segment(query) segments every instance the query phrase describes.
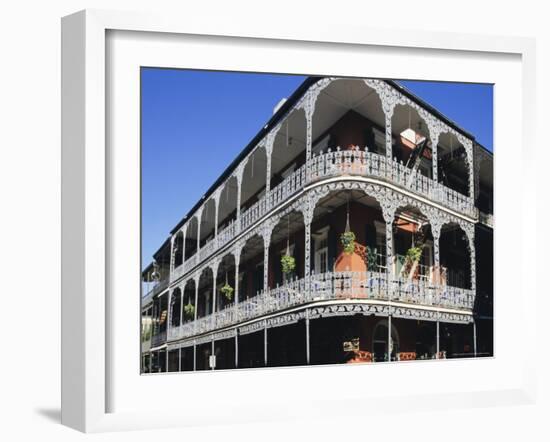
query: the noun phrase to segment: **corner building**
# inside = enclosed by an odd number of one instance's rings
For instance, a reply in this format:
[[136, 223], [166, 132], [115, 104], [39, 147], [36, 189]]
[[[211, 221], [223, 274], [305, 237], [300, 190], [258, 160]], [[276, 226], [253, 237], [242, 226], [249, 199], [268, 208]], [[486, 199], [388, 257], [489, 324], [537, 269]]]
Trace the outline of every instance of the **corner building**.
[[[142, 372], [177, 371], [492, 356], [493, 307], [492, 240], [493, 231], [492, 198], [493, 154], [475, 142], [474, 137], [399, 85], [388, 80], [310, 77], [275, 110], [272, 118], [175, 228], [143, 273], [143, 281], [152, 286], [142, 299]], [[284, 267], [282, 257], [289, 256], [294, 265]]]

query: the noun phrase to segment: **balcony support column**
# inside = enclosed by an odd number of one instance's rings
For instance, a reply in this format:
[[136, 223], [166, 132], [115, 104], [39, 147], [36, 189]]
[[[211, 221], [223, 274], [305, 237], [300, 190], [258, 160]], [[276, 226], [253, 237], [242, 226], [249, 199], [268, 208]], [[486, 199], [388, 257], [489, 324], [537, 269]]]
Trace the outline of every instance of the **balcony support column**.
[[264, 257], [263, 278], [263, 291], [266, 292], [268, 291], [268, 287], [269, 265], [269, 240], [266, 244], [264, 241]]
[[441, 225], [440, 221], [435, 223], [431, 222], [431, 227], [433, 239], [434, 267], [434, 274], [435, 278], [432, 282], [438, 286], [442, 283], [441, 273], [440, 258], [440, 245]]
[[[211, 356], [214, 356], [215, 358], [215, 346], [214, 335], [212, 335], [211, 350]], [[213, 366], [210, 367], [213, 371], [215, 368], [214, 364]]]
[[238, 357], [239, 353], [238, 338], [238, 330], [236, 330], [235, 335], [235, 368], [238, 368]]
[[438, 314], [438, 318], [436, 322], [436, 359], [439, 359], [440, 357], [440, 329], [439, 312]]
[[265, 320], [264, 325], [264, 366], [266, 366], [267, 368], [268, 362], [268, 347], [267, 349], [268, 343], [267, 327], [267, 323]]
[[474, 164], [473, 143], [469, 140], [463, 144], [466, 151], [467, 157], [469, 176], [469, 196], [473, 201], [475, 198], [475, 193]]
[[475, 228], [474, 224], [468, 222], [464, 222], [459, 225], [465, 233], [467, 238], [470, 257], [471, 286], [470, 286], [473, 293], [475, 296], [476, 290], [476, 265], [475, 242]]
[[[172, 323], [173, 308], [172, 303], [172, 298], [173, 290], [168, 290], [168, 296], [167, 313], [166, 322], [167, 320], [166, 329], [166, 336], [168, 337], [170, 334]], [[168, 358], [168, 351], [167, 353], [167, 360]]]
[[[272, 155], [275, 138], [280, 126], [277, 126], [267, 135], [265, 144], [266, 158], [266, 182], [265, 193], [268, 203], [270, 202], [269, 196], [270, 188], [272, 160]], [[272, 207], [268, 204], [268, 209]]]
[[473, 292], [473, 293], [475, 297], [476, 291], [476, 260], [475, 249], [474, 240], [472, 237], [470, 241], [469, 240], [470, 246], [470, 256], [471, 278], [471, 288]]
[[213, 276], [213, 282], [212, 303], [212, 314], [214, 314], [217, 310], [217, 292], [216, 290], [217, 274], [220, 263], [221, 262], [217, 260], [212, 263], [211, 268]]
[[304, 208], [303, 207], [304, 229], [305, 233], [304, 244], [305, 251], [304, 256], [305, 261], [304, 264], [304, 276], [306, 287], [306, 295], [310, 297], [311, 285], [310, 281], [311, 271], [311, 226], [315, 204], [309, 197]]
[[271, 237], [274, 226], [274, 221], [275, 220], [271, 219], [266, 221], [262, 227], [261, 232], [261, 236], [263, 237], [264, 247], [264, 261], [263, 290], [266, 294], [268, 290], [269, 260], [269, 250]]
[[391, 362], [392, 344], [392, 332], [391, 334], [392, 326], [391, 306], [389, 306], [388, 309], [388, 338], [387, 336], [388, 344], [388, 353], [387, 358], [388, 362]]
[[432, 144], [432, 178], [437, 184], [438, 180], [438, 152], [437, 147], [439, 143], [439, 138], [440, 134], [438, 133], [434, 133], [436, 134], [432, 134], [431, 140]]
[[239, 300], [239, 275], [240, 257], [242, 248], [240, 247], [236, 247], [234, 251], [235, 271], [235, 296], [234, 301], [235, 305], [238, 304]]
[[389, 293], [390, 286], [389, 285], [393, 276], [393, 257], [394, 259], [393, 250], [393, 225], [395, 214], [396, 207], [392, 200], [388, 202], [384, 202], [382, 206], [383, 213], [383, 217], [385, 221], [386, 238], [386, 263], [388, 282], [388, 286], [387, 288]]
[[178, 372], [181, 372], [181, 355], [182, 351], [181, 346], [178, 350]]
[[[196, 371], [196, 361], [197, 357], [196, 346], [196, 341], [194, 341], [193, 348], [193, 371]], [[195, 310], [196, 312], [196, 309]]]
[[180, 302], [180, 315], [179, 320], [180, 328], [183, 324], [183, 318], [184, 298], [184, 293], [186, 282], [185, 280], [182, 285], [179, 286], [180, 290], [181, 301]]
[[310, 324], [309, 313], [309, 309], [306, 309], [305, 313], [305, 317], [306, 337], [306, 364], [309, 365], [310, 363]]
[[175, 267], [175, 241], [177, 234], [177, 233], [174, 236], [173, 234], [171, 238], [171, 242], [170, 265], [170, 273], [171, 275], [174, 271]]
[[[200, 244], [201, 229], [202, 219], [202, 215], [204, 207], [205, 206], [201, 206], [198, 210], [196, 216], [198, 221], [197, 224], [197, 249], [196, 254], [197, 252], [197, 257], [199, 257], [201, 247]], [[201, 260], [199, 259], [196, 261], [198, 262]]]
[[386, 231], [386, 258], [387, 280], [388, 311], [388, 325], [387, 348], [387, 360], [391, 362], [392, 332], [391, 334], [392, 322], [392, 318], [391, 313], [392, 309], [391, 305], [392, 295], [393, 269], [393, 223], [395, 215], [396, 205], [395, 201], [391, 200], [387, 200], [382, 202], [383, 217], [385, 221]]
[[186, 237], [187, 229], [184, 229], [183, 231], [182, 254], [182, 268], [184, 268], [186, 258], [185, 254], [186, 246]]
[[306, 183], [310, 182], [311, 173], [311, 169], [310, 165], [312, 156], [312, 118], [314, 110], [314, 104], [306, 106], [305, 110], [306, 120], [306, 164], [307, 164], [305, 173]]
[[241, 202], [242, 186], [243, 174], [246, 163], [246, 160], [243, 160], [237, 167], [234, 173], [234, 175], [237, 180], [237, 200], [236, 215], [236, 219], [235, 234], [238, 234], [241, 230]]
[[386, 144], [385, 147], [386, 153], [387, 167], [390, 165], [393, 158], [392, 147], [392, 124], [393, 106], [384, 106], [385, 122], [385, 140]]
[[215, 246], [218, 247], [217, 239], [218, 235], [218, 227], [219, 205], [219, 201], [221, 193], [221, 187], [219, 187], [216, 191], [214, 195], [214, 202], [215, 206], [214, 215], [215, 220], [214, 221], [214, 236]]
[[195, 283], [195, 296], [194, 321], [196, 321], [198, 316], [198, 303], [199, 283], [200, 277], [201, 276], [197, 275], [194, 277]]
[[477, 357], [477, 332], [475, 320], [474, 318], [472, 323], [473, 325], [473, 347], [474, 357]]

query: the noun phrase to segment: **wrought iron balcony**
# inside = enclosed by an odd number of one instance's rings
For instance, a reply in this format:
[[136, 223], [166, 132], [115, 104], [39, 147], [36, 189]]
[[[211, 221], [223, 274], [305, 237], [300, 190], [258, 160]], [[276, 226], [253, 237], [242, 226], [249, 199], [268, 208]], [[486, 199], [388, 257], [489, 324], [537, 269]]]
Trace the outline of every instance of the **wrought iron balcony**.
[[242, 212], [239, 223], [233, 221], [226, 227], [219, 232], [217, 237], [206, 244], [200, 251], [189, 258], [180, 266], [173, 271], [170, 279], [173, 281], [179, 278], [234, 239], [240, 232], [247, 229], [273, 209], [284, 203], [308, 185], [329, 178], [349, 176], [354, 176], [377, 179], [396, 186], [465, 215], [477, 218], [477, 210], [474, 205], [473, 199], [449, 188], [394, 160], [389, 160], [382, 155], [357, 148], [350, 150], [329, 150], [313, 156], [311, 160], [295, 171], [251, 206]]
[[402, 278], [389, 278], [386, 272], [328, 272], [290, 281], [278, 287], [264, 291], [255, 296], [210, 315], [200, 318], [196, 321], [170, 328], [168, 340], [187, 338], [259, 318], [263, 316], [315, 302], [358, 300], [404, 303], [416, 307], [431, 307], [452, 309], [462, 311], [471, 312], [474, 302], [474, 292], [471, 290], [442, 285], [431, 284], [426, 281]]
[[167, 276], [157, 282], [145, 295], [142, 299], [142, 305], [145, 305], [149, 303], [153, 297], [165, 290], [168, 287], [170, 280]]
[[154, 348], [162, 345], [166, 343], [167, 338], [167, 334], [166, 330], [162, 331], [157, 331], [152, 337], [151, 343], [151, 347]]

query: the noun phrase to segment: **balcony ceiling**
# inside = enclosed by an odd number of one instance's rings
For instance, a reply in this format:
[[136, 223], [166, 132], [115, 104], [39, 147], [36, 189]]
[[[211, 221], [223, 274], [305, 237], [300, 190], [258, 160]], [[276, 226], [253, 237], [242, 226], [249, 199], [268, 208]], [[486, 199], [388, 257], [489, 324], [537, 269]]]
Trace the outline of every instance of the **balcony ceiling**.
[[329, 128], [345, 114], [348, 110], [353, 110], [374, 122], [381, 127], [385, 127], [385, 115], [384, 115], [381, 102], [376, 92], [365, 84], [363, 80], [347, 79], [342, 79], [333, 82], [321, 92], [317, 100], [312, 127], [313, 139], [317, 138]]

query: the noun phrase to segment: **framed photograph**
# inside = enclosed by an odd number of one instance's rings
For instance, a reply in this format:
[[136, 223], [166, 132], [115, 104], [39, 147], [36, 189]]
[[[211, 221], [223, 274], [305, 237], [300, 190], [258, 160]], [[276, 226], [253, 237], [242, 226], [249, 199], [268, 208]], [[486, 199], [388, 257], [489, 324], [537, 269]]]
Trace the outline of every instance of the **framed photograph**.
[[[371, 413], [452, 408], [534, 403], [534, 360], [523, 356], [535, 350], [535, 323], [526, 313], [536, 302], [535, 279], [527, 277], [534, 244], [523, 240], [535, 210], [533, 178], [525, 174], [521, 186], [506, 177], [526, 171], [533, 151], [534, 42], [528, 39], [339, 28], [320, 33], [315, 27], [270, 29], [202, 22], [182, 26], [168, 17], [88, 10], [63, 18], [63, 134], [62, 423], [85, 432], [273, 420], [365, 416]], [[507, 201], [523, 201], [521, 213]], [[247, 413], [226, 412], [246, 406]], [[506, 242], [514, 234], [518, 247]]]

